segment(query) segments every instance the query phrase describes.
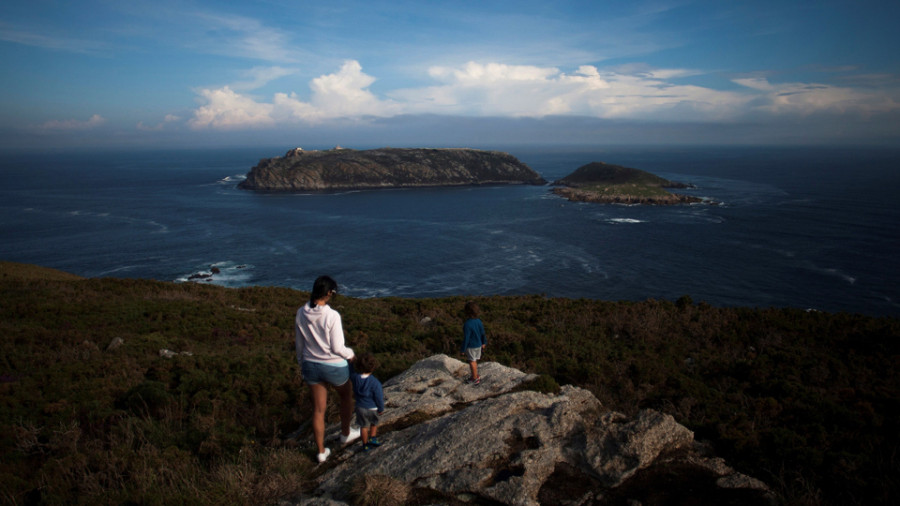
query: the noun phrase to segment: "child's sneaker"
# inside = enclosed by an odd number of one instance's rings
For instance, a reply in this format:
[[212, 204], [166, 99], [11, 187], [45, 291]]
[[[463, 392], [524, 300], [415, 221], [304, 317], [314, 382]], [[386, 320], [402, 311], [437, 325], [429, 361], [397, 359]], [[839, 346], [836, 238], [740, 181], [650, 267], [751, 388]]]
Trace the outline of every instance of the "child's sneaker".
[[319, 463], [324, 463], [330, 455], [331, 451], [327, 447], [323, 453], [318, 453], [317, 455], [317, 459]]
[[475, 378], [472, 382], [473, 385], [479, 385], [481, 382], [481, 378], [479, 377], [477, 378]]
[[378, 441], [377, 437], [373, 437], [369, 439], [368, 446], [374, 448], [382, 445], [383, 444], [379, 441]]
[[346, 444], [350, 442], [355, 440], [360, 437], [360, 429], [351, 427], [349, 434], [345, 436], [345, 435], [341, 434], [340, 439], [341, 444]]
[[363, 452], [367, 452], [373, 449], [374, 448], [371, 444], [371, 442], [363, 445], [362, 450]]

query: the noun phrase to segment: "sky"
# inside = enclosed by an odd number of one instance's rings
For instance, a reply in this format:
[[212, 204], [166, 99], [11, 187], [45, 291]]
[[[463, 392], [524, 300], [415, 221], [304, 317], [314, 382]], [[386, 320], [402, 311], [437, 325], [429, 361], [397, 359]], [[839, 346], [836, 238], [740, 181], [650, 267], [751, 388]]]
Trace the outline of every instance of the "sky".
[[189, 0], [3, 0], [0, 7], [0, 149], [221, 147], [226, 146], [482, 146], [536, 144], [900, 145], [900, 2], [884, 0], [729, 0], [571, 1], [297, 0], [241, 1]]

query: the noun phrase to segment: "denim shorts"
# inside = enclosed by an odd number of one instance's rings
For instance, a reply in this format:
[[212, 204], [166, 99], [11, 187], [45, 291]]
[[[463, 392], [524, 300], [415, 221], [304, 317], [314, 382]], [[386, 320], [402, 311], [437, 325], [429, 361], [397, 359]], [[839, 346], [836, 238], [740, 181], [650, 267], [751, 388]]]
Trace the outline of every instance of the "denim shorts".
[[346, 383], [349, 379], [349, 367], [347, 364], [333, 365], [323, 363], [307, 361], [302, 361], [301, 368], [302, 375], [307, 384], [312, 385], [325, 382], [334, 386], [340, 386]]

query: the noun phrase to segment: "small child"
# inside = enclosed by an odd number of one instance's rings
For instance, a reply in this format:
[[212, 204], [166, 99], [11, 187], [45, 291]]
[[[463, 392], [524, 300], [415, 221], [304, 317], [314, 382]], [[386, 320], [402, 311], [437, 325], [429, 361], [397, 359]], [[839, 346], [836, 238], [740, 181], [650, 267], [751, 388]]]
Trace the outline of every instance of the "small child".
[[375, 357], [370, 353], [361, 353], [354, 362], [355, 371], [351, 373], [350, 377], [353, 387], [357, 423], [360, 427], [364, 451], [368, 451], [381, 445], [377, 438], [377, 432], [379, 417], [385, 410], [382, 383], [372, 375], [378, 365]]
[[466, 303], [464, 310], [466, 318], [463, 327], [463, 331], [464, 337], [461, 351], [468, 359], [471, 371], [471, 376], [467, 381], [476, 385], [480, 384], [481, 380], [478, 372], [477, 361], [481, 359], [482, 351], [486, 344], [486, 334], [482, 321], [478, 318], [480, 310], [477, 304], [473, 300]]

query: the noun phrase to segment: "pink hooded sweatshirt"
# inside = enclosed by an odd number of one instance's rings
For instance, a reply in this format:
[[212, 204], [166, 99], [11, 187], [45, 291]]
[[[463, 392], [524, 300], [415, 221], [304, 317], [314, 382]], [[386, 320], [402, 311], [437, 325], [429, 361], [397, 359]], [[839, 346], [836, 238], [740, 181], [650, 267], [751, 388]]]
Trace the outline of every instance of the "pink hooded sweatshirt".
[[295, 345], [298, 363], [302, 363], [304, 360], [323, 363], [329, 363], [340, 365], [355, 356], [352, 349], [345, 346], [345, 341], [340, 314], [328, 305], [316, 306], [312, 307], [307, 303], [297, 311], [295, 319]]

